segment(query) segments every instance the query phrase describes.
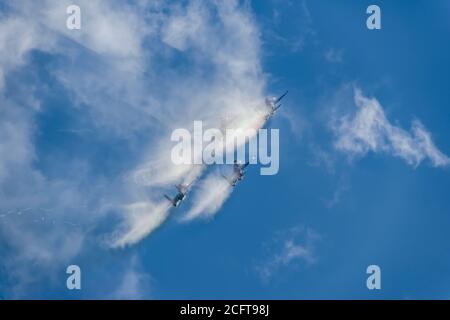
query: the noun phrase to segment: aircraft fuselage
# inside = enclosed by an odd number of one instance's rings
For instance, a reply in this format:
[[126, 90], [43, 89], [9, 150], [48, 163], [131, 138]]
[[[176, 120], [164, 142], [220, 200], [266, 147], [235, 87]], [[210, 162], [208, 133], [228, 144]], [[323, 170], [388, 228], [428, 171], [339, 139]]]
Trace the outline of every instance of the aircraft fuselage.
[[173, 200], [173, 203], [174, 207], [178, 207], [182, 201], [187, 197], [185, 196], [187, 195], [181, 193], [177, 194]]

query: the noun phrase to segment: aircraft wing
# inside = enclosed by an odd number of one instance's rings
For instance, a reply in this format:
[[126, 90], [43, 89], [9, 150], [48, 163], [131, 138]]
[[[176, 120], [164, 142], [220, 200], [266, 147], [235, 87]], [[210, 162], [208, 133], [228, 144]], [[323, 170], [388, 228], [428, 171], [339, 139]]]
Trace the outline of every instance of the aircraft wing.
[[245, 168], [249, 165], [249, 162], [244, 163], [246, 164], [240, 164], [238, 170], [236, 170], [240, 173], [243, 172]]
[[276, 105], [287, 95], [289, 91], [287, 91], [275, 101], [275, 105]]
[[164, 193], [164, 197], [171, 202], [172, 205], [174, 205], [174, 200], [170, 198], [170, 197], [165, 194]]
[[238, 180], [238, 178], [237, 177], [233, 175], [233, 176], [234, 177], [230, 178], [224, 175], [221, 176], [232, 186], [236, 186], [235, 185]]
[[235, 162], [234, 165], [234, 171], [240, 171], [242, 169], [246, 168], [249, 164], [248, 160], [245, 164], [243, 164]]

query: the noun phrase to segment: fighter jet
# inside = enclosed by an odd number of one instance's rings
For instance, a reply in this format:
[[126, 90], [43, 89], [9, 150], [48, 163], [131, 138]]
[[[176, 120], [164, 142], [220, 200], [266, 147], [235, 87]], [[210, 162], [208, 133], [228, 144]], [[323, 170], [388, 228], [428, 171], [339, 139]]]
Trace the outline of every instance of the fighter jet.
[[243, 179], [245, 175], [245, 169], [249, 164], [249, 162], [244, 163], [246, 164], [242, 164], [238, 163], [235, 159], [233, 167], [233, 173], [231, 177], [228, 177], [224, 175], [222, 175], [228, 182], [232, 187], [235, 187], [238, 181], [244, 180]]
[[178, 191], [178, 193], [173, 199], [168, 196], [169, 195], [164, 194], [164, 197], [172, 203], [173, 207], [178, 207], [181, 203], [186, 197], [190, 187], [191, 187], [192, 182], [191, 184], [180, 184], [175, 186], [175, 187]]
[[288, 94], [288, 91], [286, 91], [283, 95], [278, 98], [272, 97], [270, 97], [266, 98], [266, 106], [270, 108], [270, 109], [269, 113], [265, 116], [266, 121], [273, 116], [276, 112], [281, 106], [282, 104], [280, 103], [283, 98]]

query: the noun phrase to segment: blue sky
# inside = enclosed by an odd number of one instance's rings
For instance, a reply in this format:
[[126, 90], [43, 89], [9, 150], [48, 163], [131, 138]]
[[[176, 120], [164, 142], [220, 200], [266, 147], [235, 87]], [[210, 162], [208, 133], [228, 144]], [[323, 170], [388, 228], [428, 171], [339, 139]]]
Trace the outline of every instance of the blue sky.
[[[46, 0], [39, 4], [26, 1], [0, 2], [0, 76], [0, 274], [1, 298], [126, 298], [177, 299], [182, 298], [357, 299], [447, 299], [450, 286], [450, 204], [448, 200], [450, 141], [448, 137], [450, 82], [450, 6], [448, 1], [291, 1], [271, 0], [230, 3], [194, 1], [169, 2], [157, 1], [77, 1], [82, 11], [82, 30], [72, 31], [65, 29], [65, 8], [71, 2]], [[177, 171], [166, 159], [172, 145], [169, 134], [174, 128], [190, 126], [195, 119], [218, 125], [222, 116], [235, 113], [246, 120], [257, 114], [265, 96], [278, 95], [288, 88], [289, 92], [281, 110], [266, 126], [280, 129], [280, 171], [274, 176], [260, 176], [258, 166], [250, 166], [244, 180], [234, 189], [222, 193], [215, 166], [199, 173]], [[188, 200], [177, 209], [167, 210], [162, 194], [175, 192], [172, 185], [193, 176], [197, 179]], [[66, 290], [66, 266], [77, 263], [82, 269], [82, 291]], [[366, 267], [373, 264], [381, 266], [382, 290], [372, 292], [366, 288]], [[382, 30], [366, 29], [366, 7], [374, 3], [381, 7]], [[196, 219], [183, 222], [183, 217], [195, 211]], [[212, 204], [200, 201], [217, 192]]]

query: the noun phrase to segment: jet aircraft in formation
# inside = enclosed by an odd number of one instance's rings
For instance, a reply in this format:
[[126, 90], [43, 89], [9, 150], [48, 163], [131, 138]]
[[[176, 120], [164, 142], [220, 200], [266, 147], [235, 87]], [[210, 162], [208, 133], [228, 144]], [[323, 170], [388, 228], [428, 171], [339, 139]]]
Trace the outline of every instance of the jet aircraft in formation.
[[167, 195], [165, 193], [164, 197], [172, 203], [173, 207], [178, 207], [181, 203], [181, 202], [185, 200], [190, 188], [192, 184], [192, 183], [188, 184], [180, 184], [175, 186], [175, 187], [178, 191], [177, 195], [172, 199]]
[[235, 187], [237, 183], [237, 182], [242, 181], [245, 175], [245, 168], [249, 165], [249, 161], [244, 164], [239, 163], [235, 160], [233, 167], [233, 173], [231, 177], [228, 177], [224, 175], [222, 175], [228, 182], [232, 187]]
[[288, 93], [288, 91], [285, 92], [285, 93], [278, 98], [272, 97], [270, 97], [266, 98], [265, 102], [267, 107], [271, 108], [270, 109], [269, 113], [265, 116], [266, 122], [269, 118], [273, 117], [277, 110], [282, 106], [281, 101]]
[[[249, 161], [244, 164], [239, 163], [235, 160], [233, 167], [233, 174], [229, 177], [222, 175], [232, 187], [235, 187], [238, 182], [243, 180], [245, 173], [245, 168], [249, 165]], [[174, 198], [170, 198], [168, 195], [164, 194], [164, 197], [169, 200], [173, 207], [178, 207], [186, 198], [191, 186], [193, 182], [189, 184], [180, 184], [175, 186], [178, 191]], [[269, 113], [265, 117], [266, 121], [275, 115], [276, 111], [281, 107], [281, 100], [288, 94], [288, 90], [278, 98], [274, 97], [269, 97], [265, 99], [266, 106], [270, 109]]]

